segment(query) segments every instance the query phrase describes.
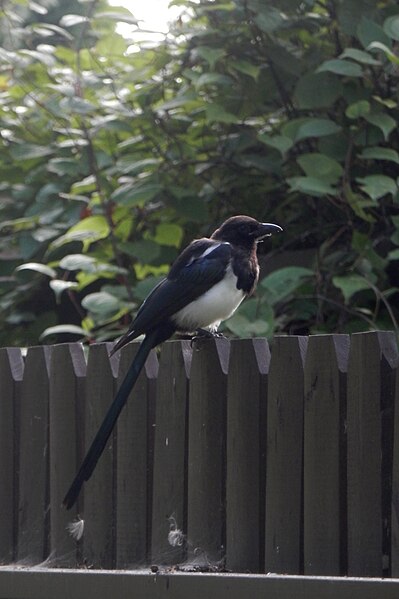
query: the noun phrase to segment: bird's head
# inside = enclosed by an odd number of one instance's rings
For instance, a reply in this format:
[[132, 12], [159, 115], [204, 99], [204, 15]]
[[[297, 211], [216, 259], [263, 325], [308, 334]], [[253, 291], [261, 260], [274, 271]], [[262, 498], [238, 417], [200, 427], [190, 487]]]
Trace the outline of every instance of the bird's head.
[[222, 241], [228, 242], [234, 245], [238, 245], [251, 246], [261, 241], [266, 237], [283, 230], [279, 225], [270, 223], [262, 223], [251, 217], [243, 215], [235, 216], [228, 219], [212, 234], [211, 238]]

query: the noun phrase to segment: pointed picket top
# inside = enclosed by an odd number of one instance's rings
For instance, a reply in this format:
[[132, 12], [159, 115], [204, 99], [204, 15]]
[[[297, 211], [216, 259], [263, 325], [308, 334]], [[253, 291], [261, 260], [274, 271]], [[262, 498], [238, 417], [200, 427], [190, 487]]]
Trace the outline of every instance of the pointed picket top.
[[17, 467], [15, 451], [15, 439], [16, 435], [15, 424], [16, 412], [15, 408], [18, 401], [18, 393], [23, 374], [24, 364], [20, 349], [14, 348], [0, 349], [0, 471], [1, 475], [0, 496], [0, 563], [11, 563], [15, 558], [14, 533], [17, 515], [16, 505], [17, 501], [16, 486], [16, 477]]
[[302, 566], [301, 532], [302, 526], [302, 473], [304, 382], [304, 367], [308, 338], [299, 336], [276, 336], [271, 346], [271, 357], [268, 381], [266, 490], [265, 544], [265, 572], [290, 573], [300, 573]]
[[188, 384], [192, 354], [191, 342], [185, 341], [170, 341], [162, 345], [160, 356], [160, 364], [156, 388], [156, 402], [153, 485], [152, 492], [153, 500], [151, 537], [151, 563], [169, 565], [182, 562], [186, 554], [185, 536], [186, 532], [187, 444]]
[[[348, 369], [347, 414], [347, 431], [348, 449], [347, 466], [348, 488], [348, 573], [352, 575], [380, 576], [388, 571], [390, 559], [390, 537], [391, 505], [387, 498], [391, 491], [392, 451], [393, 443], [393, 405], [395, 365], [396, 367], [394, 334], [390, 332], [370, 332], [352, 335]], [[382, 555], [388, 556], [383, 562]]]
[[74, 539], [66, 533], [68, 525], [77, 515], [77, 505], [73, 511], [66, 511], [62, 506], [62, 500], [79, 467], [78, 456], [79, 434], [83, 433], [78, 413], [84, 401], [84, 386], [86, 371], [86, 362], [81, 344], [75, 343], [52, 345], [50, 372], [49, 401], [50, 476], [50, 552], [57, 565], [76, 567], [75, 543]]
[[227, 431], [226, 454], [226, 568], [235, 571], [239, 569], [251, 572], [263, 571], [264, 549], [264, 499], [265, 471], [264, 440], [266, 427], [267, 377], [270, 355], [269, 347], [265, 339], [238, 339], [231, 342], [229, 369], [227, 388]]
[[197, 560], [202, 558], [204, 563], [220, 560], [224, 552], [224, 520], [225, 484], [224, 480], [225, 462], [226, 393], [226, 374], [229, 355], [229, 342], [225, 339], [201, 339], [194, 343], [190, 375], [189, 396], [189, 420], [188, 477], [188, 526], [188, 542], [191, 554], [195, 550]]
[[[114, 556], [114, 537], [112, 516], [113, 510], [114, 484], [114, 435], [111, 435], [91, 477], [83, 486], [79, 499], [79, 508], [81, 517], [85, 519], [85, 525], [82, 551], [84, 560], [98, 567], [112, 567]], [[85, 413], [84, 417], [85, 427], [85, 448], [78, 462], [82, 460], [101, 424], [114, 397], [115, 391], [115, 369], [109, 358], [109, 344], [103, 343], [89, 345], [85, 391]]]
[[25, 360], [25, 365], [17, 409], [17, 423], [19, 439], [18, 537], [17, 544], [17, 559], [25, 561], [32, 564], [40, 562], [48, 556], [48, 500], [49, 466], [48, 421], [49, 376], [50, 362], [50, 348], [46, 346], [36, 346], [28, 349]]
[[[114, 454], [117, 466], [115, 473], [115, 506], [116, 520], [115, 524], [116, 566], [122, 568], [142, 565], [148, 558], [148, 524], [150, 516], [150, 444], [151, 429], [150, 402], [151, 388], [158, 371], [158, 360], [154, 351], [152, 351], [119, 417], [116, 429], [116, 450]], [[125, 345], [118, 354], [120, 357], [117, 383], [116, 387], [120, 386], [140, 347], [140, 343], [135, 342]]]
[[304, 568], [305, 574], [339, 575], [345, 572], [345, 547], [346, 539], [342, 524], [346, 518], [346, 476], [345, 459], [346, 441], [344, 432], [346, 411], [346, 377], [349, 343], [349, 335], [314, 335], [309, 338], [304, 375], [305, 398], [304, 415]]

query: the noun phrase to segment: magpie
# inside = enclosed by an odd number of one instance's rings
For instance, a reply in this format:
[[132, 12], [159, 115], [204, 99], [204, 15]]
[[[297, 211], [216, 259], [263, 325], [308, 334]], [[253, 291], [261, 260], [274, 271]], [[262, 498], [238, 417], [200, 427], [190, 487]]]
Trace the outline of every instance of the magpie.
[[259, 278], [259, 266], [256, 253], [257, 243], [274, 233], [283, 230], [279, 225], [259, 222], [248, 216], [240, 215], [229, 218], [208, 238], [202, 238], [192, 241], [174, 262], [168, 274], [150, 293], [139, 309], [129, 329], [112, 348], [111, 355], [139, 336], [145, 335], [137, 353], [84, 459], [80, 468], [63, 501], [64, 506], [69, 509], [74, 505], [84, 482], [90, 478], [111, 434], [120, 413], [152, 349], [169, 338], [176, 332], [184, 333], [215, 334], [221, 322], [231, 316], [245, 298], [254, 292]]

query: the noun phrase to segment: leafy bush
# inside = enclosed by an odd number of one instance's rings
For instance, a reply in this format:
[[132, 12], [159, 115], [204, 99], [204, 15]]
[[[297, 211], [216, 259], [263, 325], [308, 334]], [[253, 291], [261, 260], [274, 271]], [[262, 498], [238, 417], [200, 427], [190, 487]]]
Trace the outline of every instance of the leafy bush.
[[398, 151], [398, 68], [399, 15], [396, 1], [346, 0], [220, 0], [206, 1], [174, 0], [186, 10], [162, 44], [133, 47], [115, 30], [118, 20], [135, 25], [135, 19], [126, 9], [109, 7], [102, 1], [64, 3], [51, 1], [37, 3], [3, 1], [0, 25], [1, 203], [0, 274], [1, 344], [31, 344], [43, 339], [106, 339], [119, 335], [133, 311], [188, 241], [213, 230], [225, 217], [242, 212], [284, 226], [284, 234], [266, 245], [267, 257], [260, 255], [265, 275], [254, 298], [249, 299], [225, 325], [235, 335], [271, 335], [275, 330], [297, 333], [354, 331], [375, 328], [397, 328], [399, 238]]

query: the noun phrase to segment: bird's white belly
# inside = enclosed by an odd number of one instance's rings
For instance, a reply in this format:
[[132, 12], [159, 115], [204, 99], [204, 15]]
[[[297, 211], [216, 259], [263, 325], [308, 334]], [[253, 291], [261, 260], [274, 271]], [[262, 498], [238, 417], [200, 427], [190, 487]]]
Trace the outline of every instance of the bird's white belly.
[[214, 331], [217, 329], [221, 321], [230, 317], [241, 303], [245, 296], [244, 292], [236, 288], [237, 278], [229, 267], [224, 278], [210, 289], [204, 294], [174, 314], [172, 318], [180, 330], [187, 331], [194, 331], [199, 328], [209, 328]]

